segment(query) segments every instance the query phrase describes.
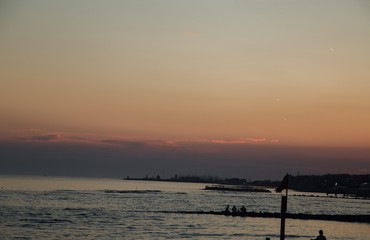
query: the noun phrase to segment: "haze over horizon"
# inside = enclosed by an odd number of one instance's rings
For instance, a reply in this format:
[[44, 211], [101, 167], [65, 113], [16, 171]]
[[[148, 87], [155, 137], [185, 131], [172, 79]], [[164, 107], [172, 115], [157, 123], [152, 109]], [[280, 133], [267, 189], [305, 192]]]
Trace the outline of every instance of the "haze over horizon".
[[347, 1], [343, 0], [223, 1], [219, 0], [155, 1], [39, 1], [0, 1], [0, 174], [23, 174], [116, 177], [155, 175], [193, 174], [256, 179], [280, 179], [285, 173], [318, 174], [335, 173], [370, 174], [370, 2], [361, 0]]

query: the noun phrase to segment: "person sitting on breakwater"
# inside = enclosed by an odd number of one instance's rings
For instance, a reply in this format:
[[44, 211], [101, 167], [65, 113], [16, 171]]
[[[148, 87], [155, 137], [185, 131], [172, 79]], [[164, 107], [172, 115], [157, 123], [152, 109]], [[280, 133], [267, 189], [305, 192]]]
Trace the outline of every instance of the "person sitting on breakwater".
[[314, 239], [310, 239], [313, 240], [326, 240], [326, 238], [323, 234], [323, 230], [319, 230], [319, 235]]
[[242, 213], [246, 213], [246, 209], [244, 205], [243, 204], [241, 208], [240, 209], [241, 214]]
[[224, 211], [225, 212], [223, 213], [230, 214], [229, 206], [228, 204]]
[[233, 205], [232, 209], [232, 213], [237, 213], [237, 209], [235, 205]]

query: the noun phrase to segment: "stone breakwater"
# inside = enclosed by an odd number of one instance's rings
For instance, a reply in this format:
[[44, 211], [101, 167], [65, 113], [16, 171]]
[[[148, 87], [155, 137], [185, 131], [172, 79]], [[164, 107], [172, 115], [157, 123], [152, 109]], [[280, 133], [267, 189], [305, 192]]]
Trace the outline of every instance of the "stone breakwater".
[[[370, 223], [370, 215], [337, 215], [319, 214], [321, 215], [313, 214], [300, 214], [286, 213], [286, 218], [296, 219], [311, 220], [319, 220], [332, 221], [349, 222]], [[214, 211], [160, 211], [158, 212], [165, 213], [190, 214], [203, 214], [220, 215], [224, 216], [245, 217], [250, 217], [271, 218], [280, 218], [280, 213], [256, 212], [243, 212], [229, 213], [221, 211], [220, 212]]]

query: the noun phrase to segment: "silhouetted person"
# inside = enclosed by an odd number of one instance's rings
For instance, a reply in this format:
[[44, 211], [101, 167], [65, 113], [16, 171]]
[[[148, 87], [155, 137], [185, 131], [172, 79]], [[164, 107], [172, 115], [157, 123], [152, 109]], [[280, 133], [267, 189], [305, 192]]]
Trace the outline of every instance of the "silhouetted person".
[[237, 209], [235, 205], [232, 207], [232, 213], [236, 213], [237, 211]]
[[323, 234], [323, 230], [319, 230], [319, 235], [314, 239], [311, 240], [326, 240], [326, 238]]
[[229, 214], [230, 213], [229, 206], [228, 204], [224, 211], [224, 213]]
[[246, 209], [244, 205], [240, 208], [241, 213], [246, 213]]

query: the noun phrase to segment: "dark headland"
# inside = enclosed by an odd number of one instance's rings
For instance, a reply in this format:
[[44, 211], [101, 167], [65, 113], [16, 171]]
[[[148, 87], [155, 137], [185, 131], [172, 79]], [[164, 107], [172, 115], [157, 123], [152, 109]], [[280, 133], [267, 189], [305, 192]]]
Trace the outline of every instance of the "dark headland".
[[[289, 189], [304, 192], [309, 192], [324, 193], [329, 196], [359, 198], [370, 199], [370, 174], [359, 175], [341, 174], [328, 174], [324, 175], [289, 175]], [[207, 190], [229, 190], [227, 189], [237, 190], [245, 188], [262, 190], [266, 188], [275, 188], [280, 185], [281, 181], [264, 180], [260, 181], [251, 181], [241, 178], [222, 178], [211, 176], [198, 176], [194, 175], [182, 176], [175, 175], [170, 178], [164, 178], [159, 175], [154, 177], [134, 178], [126, 177], [125, 180], [159, 181], [176, 182], [206, 183], [209, 184], [217, 184], [216, 187], [209, 186]]]

